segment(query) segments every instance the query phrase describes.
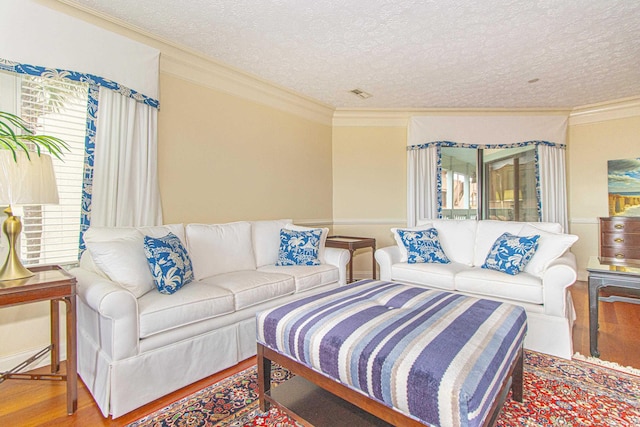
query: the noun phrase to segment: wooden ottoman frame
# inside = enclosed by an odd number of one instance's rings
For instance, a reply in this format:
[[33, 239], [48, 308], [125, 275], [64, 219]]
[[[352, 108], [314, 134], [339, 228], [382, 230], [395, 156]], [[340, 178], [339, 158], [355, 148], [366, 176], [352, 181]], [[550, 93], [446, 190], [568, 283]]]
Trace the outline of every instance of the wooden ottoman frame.
[[[349, 403], [395, 426], [424, 426], [425, 424], [353, 389], [344, 385], [336, 380], [309, 367], [258, 342], [257, 354], [260, 411], [268, 411], [271, 403], [279, 406], [289, 415], [305, 426], [313, 425], [305, 418], [304, 411], [297, 408], [289, 407], [284, 403], [282, 397], [277, 401], [271, 388], [271, 372], [272, 362], [276, 363], [298, 376], [305, 379]], [[513, 391], [512, 398], [521, 403], [523, 399], [523, 350], [521, 346], [516, 357], [503, 381], [499, 392], [485, 421], [484, 426], [490, 426], [494, 425], [510, 389]], [[282, 390], [285, 396], [287, 383], [297, 379], [295, 377], [276, 387], [279, 391]], [[366, 423], [370, 425], [371, 419]], [[288, 393], [296, 393], [295, 390]], [[348, 424], [353, 427], [353, 423]]]

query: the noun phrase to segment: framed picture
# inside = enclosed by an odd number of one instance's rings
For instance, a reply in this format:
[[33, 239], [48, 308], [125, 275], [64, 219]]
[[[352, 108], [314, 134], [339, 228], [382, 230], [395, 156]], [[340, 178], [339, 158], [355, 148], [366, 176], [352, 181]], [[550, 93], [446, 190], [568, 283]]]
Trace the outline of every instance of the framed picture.
[[609, 216], [640, 216], [640, 158], [634, 158], [636, 159], [608, 160], [608, 192]]

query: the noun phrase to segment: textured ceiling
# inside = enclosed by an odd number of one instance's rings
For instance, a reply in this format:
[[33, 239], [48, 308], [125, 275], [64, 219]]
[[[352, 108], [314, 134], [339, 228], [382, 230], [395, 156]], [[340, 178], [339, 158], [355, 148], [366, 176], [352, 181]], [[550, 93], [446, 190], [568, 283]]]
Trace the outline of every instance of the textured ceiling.
[[[66, 0], [117, 19], [161, 38], [197, 51], [218, 61], [337, 108], [562, 108], [579, 106], [640, 95], [640, 1], [634, 0], [238, 0]], [[368, 99], [360, 99], [348, 91], [358, 88], [374, 95]]]

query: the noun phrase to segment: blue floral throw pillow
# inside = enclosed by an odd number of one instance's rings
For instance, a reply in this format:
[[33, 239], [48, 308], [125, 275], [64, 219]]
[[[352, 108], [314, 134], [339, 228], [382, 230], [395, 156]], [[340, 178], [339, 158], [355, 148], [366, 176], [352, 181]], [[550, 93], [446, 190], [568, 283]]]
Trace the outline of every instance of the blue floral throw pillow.
[[500, 271], [511, 275], [515, 275], [521, 272], [536, 252], [538, 245], [539, 235], [527, 236], [517, 236], [506, 232], [497, 239], [493, 245], [481, 268]]
[[418, 231], [397, 229], [397, 231], [401, 239], [407, 250], [408, 255], [407, 260], [408, 263], [435, 263], [448, 264], [450, 261], [443, 250], [439, 241], [437, 229], [433, 228]]
[[280, 244], [278, 256], [277, 266], [306, 265], [321, 265], [318, 256], [322, 229], [315, 229], [307, 231], [297, 231], [285, 229], [280, 229]]
[[170, 233], [165, 236], [160, 238], [155, 238], [148, 236], [144, 236], [144, 244], [145, 254], [156, 285], [159, 291], [164, 294], [173, 294], [183, 286], [191, 282], [194, 278], [191, 260], [186, 249], [182, 244], [179, 238], [174, 233]]

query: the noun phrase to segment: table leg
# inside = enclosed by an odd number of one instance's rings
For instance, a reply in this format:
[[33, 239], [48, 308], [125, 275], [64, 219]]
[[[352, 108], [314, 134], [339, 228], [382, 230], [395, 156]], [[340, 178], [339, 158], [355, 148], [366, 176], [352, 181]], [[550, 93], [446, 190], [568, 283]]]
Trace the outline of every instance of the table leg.
[[375, 245], [372, 249], [372, 276], [373, 280], [376, 280], [376, 276], [377, 272], [376, 269], [375, 250]]
[[75, 295], [64, 299], [66, 306], [66, 331], [67, 335], [66, 364], [67, 398], [67, 411], [68, 415], [74, 414], [77, 409], [77, 357], [76, 316], [76, 302]]
[[349, 270], [349, 276], [348, 283], [352, 283], [353, 281], [353, 258], [354, 250], [348, 250], [350, 251]]
[[598, 315], [599, 291], [602, 286], [602, 281], [599, 279], [594, 279], [589, 276], [588, 283], [589, 307], [589, 325], [590, 347], [590, 352], [591, 356], [598, 357], [600, 356], [597, 340], [598, 336]]
[[52, 346], [51, 351], [51, 365], [50, 367], [51, 373], [58, 373], [60, 370], [60, 346], [59, 329], [60, 331], [59, 322], [59, 300], [50, 300], [50, 323], [51, 327], [50, 334], [51, 342]]
[[259, 396], [259, 406], [261, 411], [264, 412], [268, 411], [270, 405], [266, 398], [266, 394], [270, 391], [271, 385], [271, 370], [272, 364], [270, 360], [264, 356], [264, 347], [260, 344], [258, 344], [257, 357], [258, 378]]

